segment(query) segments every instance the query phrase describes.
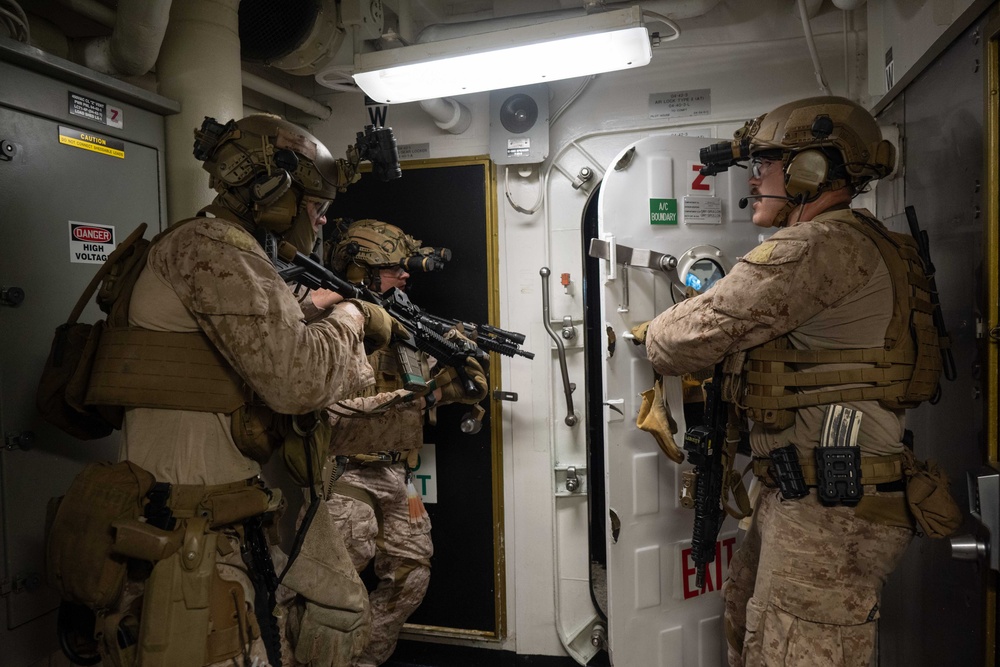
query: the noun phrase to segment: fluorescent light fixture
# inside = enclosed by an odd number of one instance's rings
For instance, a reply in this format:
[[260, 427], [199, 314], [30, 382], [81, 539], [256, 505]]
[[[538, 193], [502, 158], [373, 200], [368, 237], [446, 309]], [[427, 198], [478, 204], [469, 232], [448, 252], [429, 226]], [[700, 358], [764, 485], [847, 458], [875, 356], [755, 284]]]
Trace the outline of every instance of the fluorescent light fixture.
[[651, 61], [651, 49], [647, 29], [642, 26], [642, 11], [637, 6], [631, 8], [399, 48], [360, 54], [355, 58], [356, 70], [353, 76], [357, 84], [370, 98], [383, 103], [402, 103], [552, 81], [643, 66]]

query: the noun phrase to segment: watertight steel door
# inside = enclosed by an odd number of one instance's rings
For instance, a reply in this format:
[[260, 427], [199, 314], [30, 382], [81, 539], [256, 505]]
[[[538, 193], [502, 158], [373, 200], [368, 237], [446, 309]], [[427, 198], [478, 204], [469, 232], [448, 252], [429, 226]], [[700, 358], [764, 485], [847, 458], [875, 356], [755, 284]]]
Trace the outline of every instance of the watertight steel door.
[[[704, 290], [744, 252], [757, 244], [759, 230], [749, 222], [749, 214], [735, 205], [747, 193], [746, 172], [737, 168], [712, 179], [699, 176], [698, 153], [711, 139], [656, 135], [639, 141], [618, 155], [604, 177], [599, 205], [599, 237], [610, 248], [618, 248], [611, 258], [600, 262], [601, 308], [608, 335], [604, 383], [608, 524], [609, 648], [613, 663], [621, 667], [715, 667], [724, 664], [722, 605], [718, 590], [736, 546], [736, 523], [729, 519], [719, 536], [717, 561], [707, 567], [705, 589], [696, 589], [690, 545], [693, 512], [682, 508], [677, 500], [681, 473], [689, 464], [676, 465], [662, 454], [652, 436], [636, 428], [635, 421], [641, 402], [639, 393], [653, 386], [653, 374], [643, 349], [626, 338], [631, 327], [648, 320], [683, 297], [683, 284]], [[677, 441], [681, 445], [685, 423], [679, 378], [666, 378], [666, 393], [671, 411], [679, 426]], [[678, 261], [675, 269], [637, 268], [658, 262], [649, 250], [670, 255]], [[625, 266], [621, 258], [629, 255], [626, 247], [636, 249]]]

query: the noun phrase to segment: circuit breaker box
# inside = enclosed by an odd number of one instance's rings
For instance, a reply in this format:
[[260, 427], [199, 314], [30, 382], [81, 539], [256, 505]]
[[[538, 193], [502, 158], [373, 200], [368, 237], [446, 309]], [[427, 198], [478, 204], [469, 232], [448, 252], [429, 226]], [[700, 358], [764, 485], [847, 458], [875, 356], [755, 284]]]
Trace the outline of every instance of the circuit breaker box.
[[[44, 542], [46, 508], [51, 498], [62, 495], [75, 475], [91, 461], [117, 460], [118, 436], [83, 443], [42, 421], [35, 408], [36, 385], [57, 326], [67, 320], [72, 308], [108, 253], [143, 221], [149, 225], [149, 236], [166, 225], [163, 167], [164, 114], [177, 111], [175, 102], [6, 40], [0, 48], [0, 208], [0, 289], [0, 432], [3, 438], [0, 454], [0, 642], [4, 647], [4, 664], [13, 667], [32, 664], [58, 649], [55, 619], [60, 597], [46, 584]], [[80, 320], [94, 322], [104, 316], [92, 302]]]

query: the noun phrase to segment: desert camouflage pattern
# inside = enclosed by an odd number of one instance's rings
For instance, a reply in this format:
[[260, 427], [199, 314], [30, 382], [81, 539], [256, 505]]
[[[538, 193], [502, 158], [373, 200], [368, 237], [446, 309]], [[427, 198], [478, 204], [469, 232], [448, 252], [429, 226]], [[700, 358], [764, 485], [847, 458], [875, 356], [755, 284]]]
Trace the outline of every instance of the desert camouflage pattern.
[[[299, 303], [279, 277], [255, 239], [233, 220], [207, 217], [187, 223], [154, 246], [136, 284], [130, 304], [130, 325], [161, 331], [203, 331], [256, 395], [276, 412], [298, 414], [322, 408], [374, 381], [363, 350], [363, 319], [339, 308], [313, 324], [305, 325]], [[244, 456], [233, 443], [229, 415], [188, 411], [139, 408], [126, 411], [120, 457], [135, 462], [165, 483], [219, 485], [259, 475], [260, 465]], [[250, 608], [255, 597], [240, 555], [238, 539], [228, 535], [233, 551], [220, 559], [217, 568], [223, 578], [242, 584]], [[226, 665], [267, 665], [263, 644], [259, 639], [248, 644], [246, 653]], [[141, 594], [141, 586], [133, 582], [122, 609]], [[291, 651], [284, 641], [283, 658], [291, 666]]]
[[428, 587], [430, 576], [430, 559], [433, 554], [429, 518], [411, 523], [408, 510], [405, 464], [350, 465], [339, 482], [366, 489], [376, 502], [383, 523], [380, 527], [375, 509], [363, 501], [334, 493], [326, 502], [327, 508], [345, 540], [345, 544], [355, 566], [360, 572], [372, 558], [379, 583], [369, 596], [373, 618], [370, 640], [362, 655], [352, 667], [374, 667], [382, 664], [392, 655], [404, 622], [421, 603]]
[[[797, 501], [783, 501], [776, 489], [764, 489], [758, 499], [751, 527], [730, 566], [729, 576], [723, 587], [730, 667], [761, 667], [779, 665], [790, 667], [869, 667], [873, 652], [883, 584], [898, 564], [913, 535], [909, 529], [875, 523], [856, 517], [852, 508], [843, 506], [827, 507], [818, 502], [815, 492]], [[876, 493], [866, 488], [866, 495]]]
[[[130, 305], [130, 325], [161, 331], [203, 331], [259, 398], [278, 413], [299, 414], [324, 407], [370, 383], [373, 376], [362, 349], [363, 323], [342, 309], [336, 309], [326, 318], [306, 326], [299, 304], [254, 239], [238, 225], [222, 219], [204, 218], [184, 225], [152, 248], [146, 269], [139, 276]], [[138, 408], [126, 412], [122, 458], [134, 461], [161, 481], [190, 484], [223, 484], [251, 477], [261, 472], [258, 464], [243, 456], [233, 442], [228, 415], [187, 411]]]
[[[333, 428], [330, 445], [330, 456], [374, 453], [382, 451], [403, 451], [422, 447], [422, 428], [423, 416], [419, 399], [404, 388], [394, 391], [342, 400], [327, 411], [327, 419]], [[400, 401], [383, 410], [379, 408], [392, 400]]]
[[[774, 489], [763, 489], [755, 508], [752, 526], [732, 563], [724, 591], [730, 664], [734, 667], [776, 665], [822, 667], [867, 667], [872, 653], [882, 585], [897, 564], [912, 536], [911, 531], [858, 518], [852, 508], [822, 506], [814, 493], [798, 501], [782, 501]], [[732, 271], [704, 294], [685, 300], [651, 321], [645, 342], [650, 361], [661, 374], [678, 376], [710, 367], [729, 355], [753, 348], [785, 334], [796, 349], [881, 348], [893, 310], [892, 282], [885, 264], [873, 243], [842, 221], [852, 215], [848, 209], [826, 211], [812, 220], [780, 230], [741, 258]], [[793, 426], [782, 431], [767, 431], [755, 425], [749, 435], [754, 456], [765, 456], [774, 449], [794, 443], [802, 461], [812, 461], [825, 406], [797, 409]], [[875, 400], [843, 404], [864, 413], [858, 440], [864, 455], [887, 455], [902, 452], [903, 412], [884, 409]], [[816, 371], [854, 368], [852, 364], [819, 364], [801, 368]], [[877, 493], [869, 485], [864, 494]]]
[[[645, 344], [650, 362], [661, 374], [678, 376], [710, 367], [730, 354], [750, 349], [786, 334], [795, 349], [882, 348], [893, 309], [891, 278], [877, 248], [862, 234], [837, 220], [852, 217], [848, 209], [823, 212], [812, 221], [799, 223], [781, 230], [743, 256], [731, 272], [703, 294], [683, 301], [661, 314], [650, 323]], [[877, 401], [844, 402], [846, 406], [864, 413], [858, 441], [864, 455], [887, 455], [902, 452], [903, 412], [884, 409]], [[825, 408], [818, 406], [797, 410], [793, 427], [780, 431], [767, 431], [755, 425], [750, 435], [753, 454], [763, 456], [777, 448], [795, 443], [803, 460], [811, 460], [813, 446], [818, 440]], [[820, 371], [863, 367], [855, 364], [802, 365], [801, 370]]]

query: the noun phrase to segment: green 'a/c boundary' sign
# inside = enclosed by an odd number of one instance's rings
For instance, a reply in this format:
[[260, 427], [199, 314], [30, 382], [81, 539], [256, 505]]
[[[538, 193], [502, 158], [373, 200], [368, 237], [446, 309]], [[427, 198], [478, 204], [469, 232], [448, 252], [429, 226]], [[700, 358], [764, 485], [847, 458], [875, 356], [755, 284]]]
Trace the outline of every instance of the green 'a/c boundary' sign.
[[676, 199], [650, 199], [650, 224], [655, 225], [678, 225], [678, 208]]

